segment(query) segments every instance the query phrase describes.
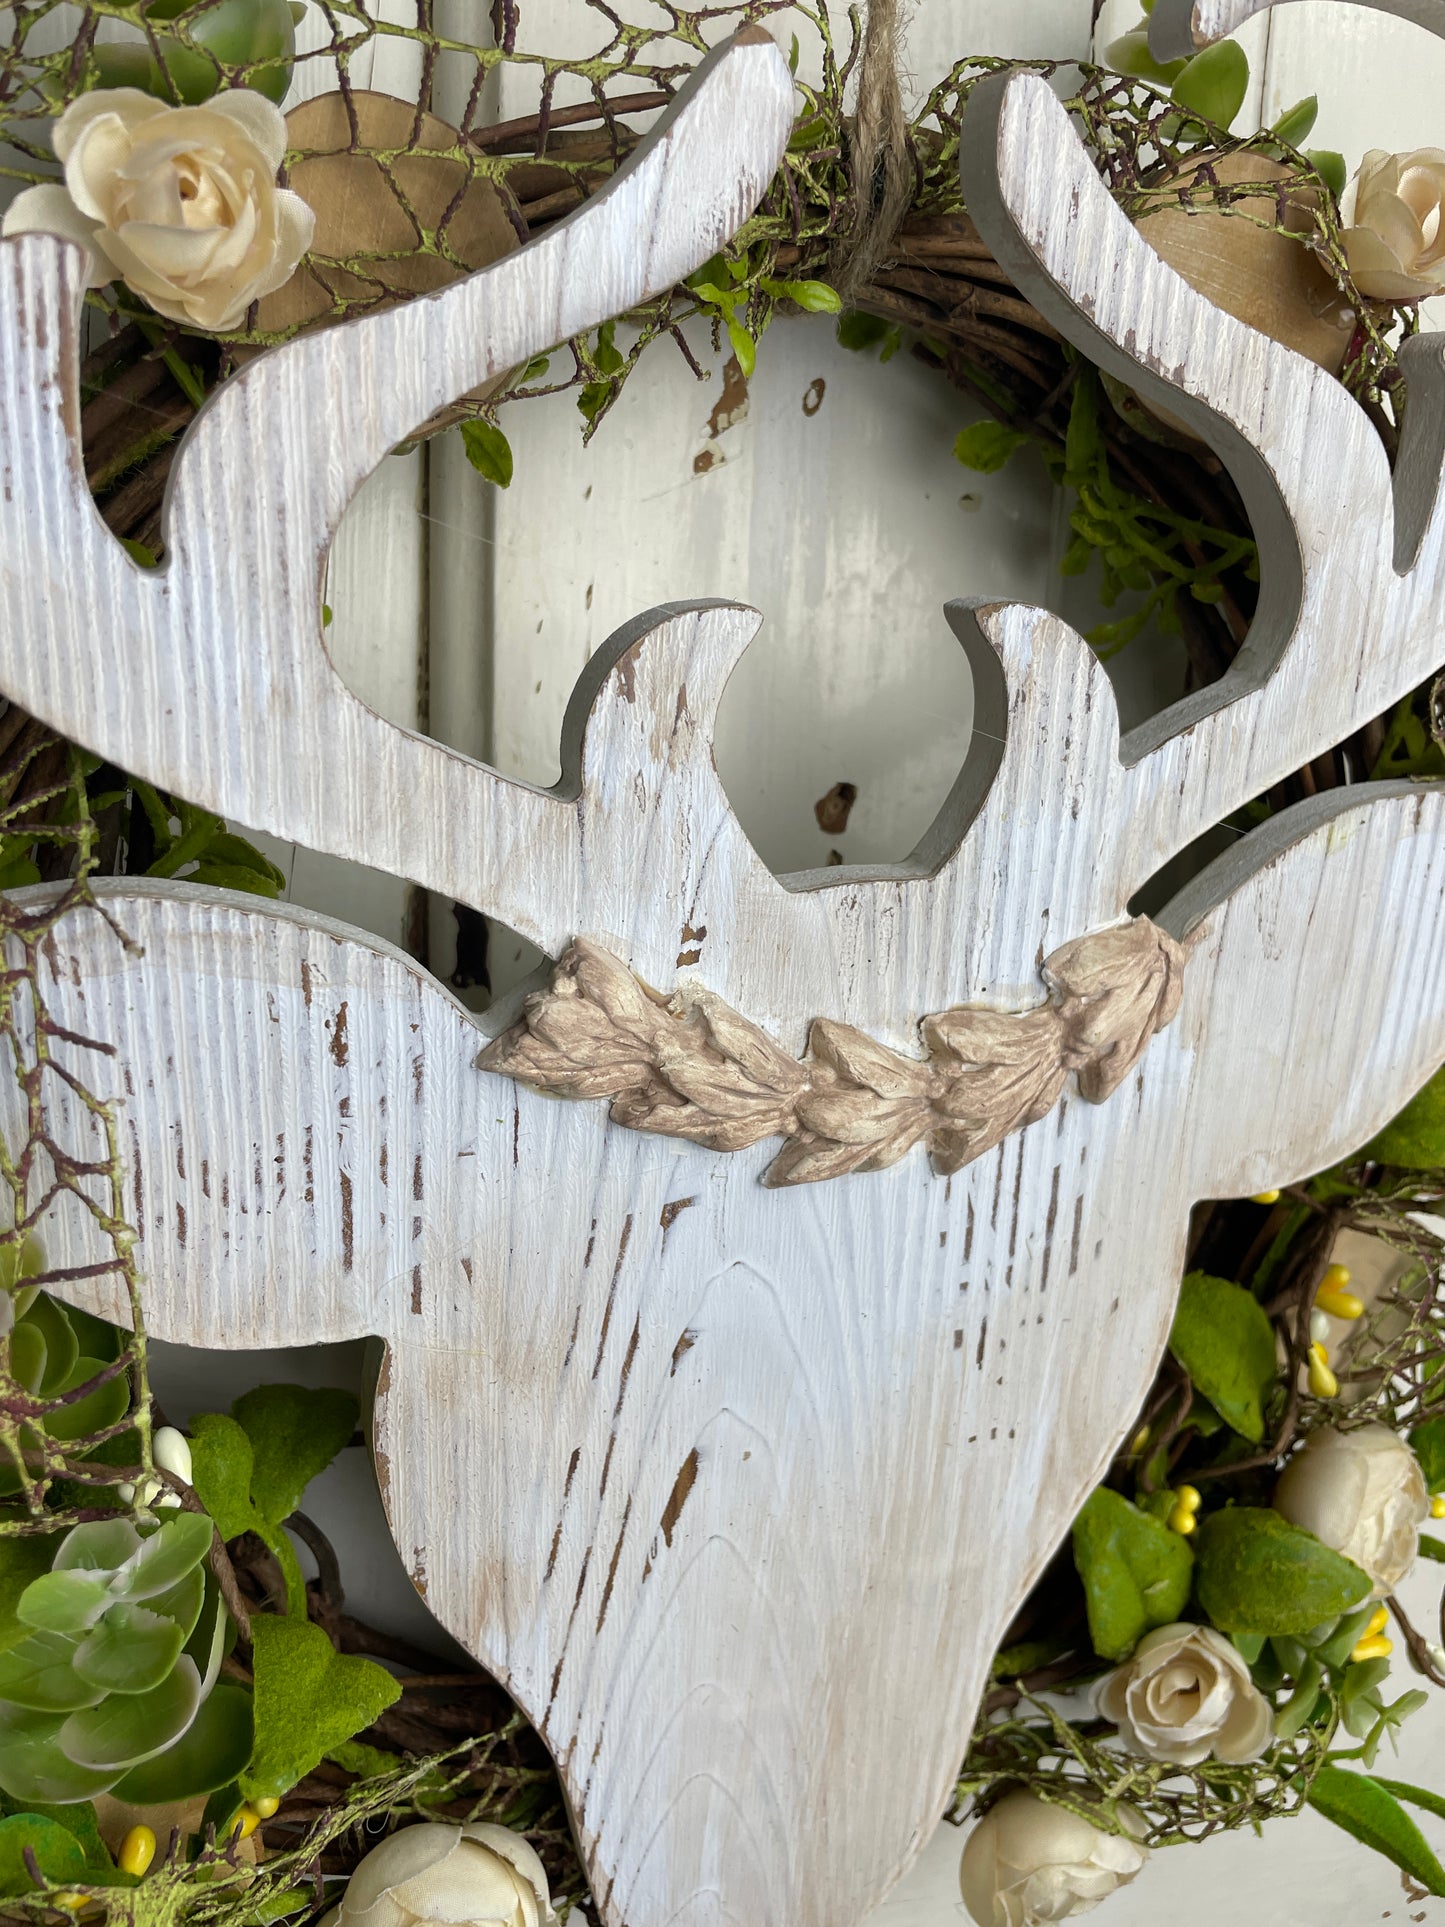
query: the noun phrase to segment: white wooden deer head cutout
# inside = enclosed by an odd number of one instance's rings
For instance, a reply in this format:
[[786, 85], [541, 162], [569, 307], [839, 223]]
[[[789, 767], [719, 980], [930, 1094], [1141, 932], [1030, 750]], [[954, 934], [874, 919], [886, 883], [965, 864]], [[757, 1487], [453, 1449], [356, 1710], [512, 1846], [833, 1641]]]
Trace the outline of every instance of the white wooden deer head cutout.
[[[1245, 490], [1265, 559], [1259, 619], [1230, 676], [1121, 742], [1109, 684], [1078, 635], [1036, 608], [953, 605], [997, 755], [967, 768], [930, 838], [896, 871], [774, 879], [746, 843], [712, 767], [710, 730], [724, 681], [758, 619], [728, 604], [654, 610], [598, 652], [568, 713], [562, 784], [543, 794], [382, 722], [340, 685], [319, 639], [319, 578], [330, 534], [363, 476], [412, 425], [489, 375], [675, 281], [720, 245], [760, 195], [788, 136], [790, 79], [772, 43], [750, 32], [710, 59], [632, 167], [562, 230], [437, 297], [292, 344], [246, 369], [203, 412], [177, 465], [161, 572], [139, 572], [94, 515], [75, 451], [78, 260], [35, 236], [0, 247], [4, 356], [0, 412], [0, 686], [50, 724], [169, 789], [318, 848], [364, 858], [501, 917], [567, 962], [554, 993], [486, 1061], [614, 1101], [555, 1102], [483, 1065], [476, 1022], [405, 955], [309, 915], [179, 884], [117, 884], [107, 900], [142, 952], [127, 955], [93, 917], [62, 924], [51, 957], [57, 1015], [112, 1044], [154, 1329], [193, 1344], [243, 1347], [381, 1335], [388, 1353], [374, 1418], [378, 1467], [394, 1536], [436, 1615], [510, 1688], [555, 1752], [602, 1917], [614, 1927], [851, 1927], [908, 1865], [944, 1808], [997, 1637], [1102, 1468], [1150, 1381], [1169, 1329], [1190, 1203], [1297, 1178], [1358, 1146], [1445, 1056], [1445, 794], [1378, 784], [1279, 815], [1196, 881], [1154, 927], [1126, 921], [1130, 895], [1195, 835], [1387, 706], [1437, 665], [1444, 556], [1439, 348], [1412, 344], [1410, 431], [1394, 485], [1367, 420], [1332, 379], [1212, 308], [1164, 266], [1118, 212], [1042, 81], [1006, 76], [979, 88], [966, 120], [965, 192], [990, 245], [1067, 336], [1209, 434]], [[48, 1234], [57, 1264], [85, 1264], [95, 1235], [78, 1209]], [[77, 1106], [53, 1125], [79, 1147], [94, 1124]]]

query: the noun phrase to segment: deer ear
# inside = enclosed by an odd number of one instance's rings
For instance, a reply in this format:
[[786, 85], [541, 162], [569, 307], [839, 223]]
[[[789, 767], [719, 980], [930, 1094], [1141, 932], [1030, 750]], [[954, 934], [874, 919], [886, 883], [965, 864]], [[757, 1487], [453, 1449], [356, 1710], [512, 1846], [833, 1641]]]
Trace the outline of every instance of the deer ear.
[[1179, 1150], [1194, 1198], [1245, 1196], [1323, 1170], [1361, 1148], [1445, 1060], [1445, 788], [1380, 783], [1315, 799], [1277, 816], [1195, 879], [1157, 920], [1173, 934], [1193, 942], [1181, 1015], [1161, 1052], [1161, 1074], [1180, 1078], [1178, 1112], [1187, 1138]]

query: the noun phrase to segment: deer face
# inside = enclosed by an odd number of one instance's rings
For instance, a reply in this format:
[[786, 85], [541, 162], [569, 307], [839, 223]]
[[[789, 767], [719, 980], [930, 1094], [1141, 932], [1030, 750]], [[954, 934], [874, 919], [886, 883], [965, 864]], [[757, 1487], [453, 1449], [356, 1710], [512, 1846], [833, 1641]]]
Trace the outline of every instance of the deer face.
[[[882, 1170], [769, 1189], [758, 1181], [778, 1147], [743, 1128], [732, 1154], [609, 1121], [601, 1102], [558, 1103], [477, 1064], [487, 1040], [454, 1000], [404, 956], [308, 915], [179, 884], [116, 884], [107, 902], [139, 949], [127, 954], [94, 918], [67, 921], [48, 958], [55, 1015], [116, 1053], [74, 1068], [121, 1104], [154, 1329], [190, 1343], [242, 1347], [379, 1334], [388, 1348], [373, 1419], [378, 1468], [396, 1541], [433, 1610], [513, 1691], [557, 1756], [602, 1915], [614, 1927], [857, 1923], [909, 1862], [943, 1808], [996, 1640], [1137, 1409], [1169, 1331], [1189, 1204], [1304, 1175], [1361, 1143], [1445, 1055], [1445, 797], [1436, 789], [1379, 785], [1277, 817], [1202, 876], [1163, 916], [1160, 955], [1188, 946], [1173, 1020], [1108, 1062], [1108, 969], [1079, 973], [1079, 1089], [1062, 1057], [1043, 1112], [943, 1178], [917, 1149]], [[1132, 892], [1196, 833], [1388, 704], [1436, 664], [1429, 605], [1441, 579], [1437, 446], [1406, 448], [1399, 509], [1369, 425], [1331, 380], [1207, 307], [1118, 216], [1047, 90], [1020, 76], [981, 88], [969, 113], [965, 189], [994, 249], [1067, 334], [1204, 424], [1251, 492], [1266, 574], [1251, 650], [1227, 680], [1121, 744], [1108, 684], [1080, 639], [1046, 612], [985, 603], [952, 611], [999, 755], [965, 771], [931, 838], [893, 874], [776, 880], [735, 823], [710, 760], [715, 706], [757, 618], [717, 603], [653, 611], [599, 652], [569, 712], [560, 789], [540, 794], [383, 724], [340, 688], [312, 632], [324, 544], [363, 468], [430, 410], [550, 341], [671, 281], [713, 250], [766, 183], [788, 128], [788, 79], [770, 44], [748, 36], [712, 61], [634, 171], [560, 236], [426, 302], [278, 351], [221, 393], [196, 426], [172, 496], [168, 569], [140, 577], [99, 530], [72, 465], [71, 259], [34, 238], [0, 249], [9, 352], [0, 430], [17, 485], [0, 505], [5, 687], [39, 715], [165, 786], [323, 848], [361, 855], [497, 914], [557, 954], [579, 936], [596, 948], [678, 1102], [737, 1104], [739, 1067], [787, 1113], [807, 1062], [871, 1065], [881, 1102], [907, 1101], [927, 1039], [1022, 1025], [1044, 1008], [1039, 964], [1119, 928]], [[355, 473], [329, 469], [321, 393], [368, 397]], [[91, 1221], [63, 1200], [47, 1240], [61, 1266], [93, 1259]], [[58, 1092], [50, 1130], [81, 1154], [95, 1121]], [[97, 597], [121, 633], [102, 657], [76, 647]], [[727, 1043], [679, 1071], [671, 1024]], [[212, 529], [246, 499], [246, 541], [215, 545]], [[1410, 380], [1438, 393], [1439, 355], [1419, 347]], [[695, 998], [666, 1015], [636, 982]]]

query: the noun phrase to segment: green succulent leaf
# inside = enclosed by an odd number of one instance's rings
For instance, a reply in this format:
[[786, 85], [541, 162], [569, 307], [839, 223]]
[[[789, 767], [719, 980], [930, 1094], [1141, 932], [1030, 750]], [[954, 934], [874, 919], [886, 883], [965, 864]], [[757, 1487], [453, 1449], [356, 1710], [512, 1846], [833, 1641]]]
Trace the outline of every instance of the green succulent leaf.
[[56, 1541], [54, 1535], [38, 1534], [0, 1535], [0, 1653], [30, 1637], [31, 1629], [18, 1618], [18, 1603], [33, 1581], [49, 1571], [55, 1552]]
[[66, 1535], [54, 1556], [53, 1570], [112, 1574], [128, 1563], [140, 1548], [141, 1536], [128, 1518], [83, 1523], [75, 1527]]
[[117, 1777], [114, 1771], [90, 1769], [73, 1762], [61, 1748], [58, 1737], [66, 1716], [13, 1707], [0, 1702], [0, 1788], [17, 1801], [62, 1804], [90, 1799], [109, 1788]]
[[253, 1647], [255, 1746], [251, 1764], [240, 1777], [240, 1789], [246, 1798], [280, 1797], [335, 1748], [371, 1724], [400, 1695], [397, 1681], [379, 1665], [356, 1656], [337, 1654], [324, 1630], [304, 1619], [258, 1614], [251, 1621]]
[[0, 1656], [0, 1699], [31, 1710], [62, 1713], [95, 1705], [105, 1690], [79, 1676], [74, 1664], [79, 1647], [76, 1638], [40, 1631]]
[[33, 1581], [22, 1595], [17, 1608], [18, 1616], [23, 1623], [39, 1631], [76, 1634], [89, 1631], [113, 1599], [107, 1575], [94, 1572], [55, 1570]]
[[23, 1319], [15, 1324], [9, 1336], [9, 1372], [18, 1385], [33, 1395], [38, 1395], [47, 1362], [47, 1349], [44, 1334], [41, 1328]]
[[1318, 1772], [1307, 1795], [1310, 1805], [1347, 1833], [1386, 1857], [1435, 1895], [1445, 1897], [1445, 1870], [1392, 1791], [1369, 1776], [1327, 1762]]
[[218, 63], [247, 68], [243, 83], [279, 105], [287, 90], [295, 49], [295, 21], [285, 0], [223, 0], [185, 23], [189, 42], [154, 31], [154, 26], [179, 14], [185, 0], [153, 0], [144, 13], [155, 38], [129, 38], [93, 48], [101, 87], [136, 87], [163, 101], [195, 105], [212, 97], [227, 82]]
[[1104, 51], [1104, 63], [1115, 71], [1151, 81], [1158, 85], [1169, 85], [1187, 63], [1181, 60], [1162, 63], [1156, 60], [1149, 49], [1147, 28], [1141, 25], [1107, 44]]
[[1236, 1283], [1196, 1271], [1185, 1276], [1170, 1339], [1170, 1351], [1228, 1426], [1255, 1444], [1264, 1437], [1264, 1405], [1277, 1373], [1275, 1336], [1269, 1318], [1251, 1293]]
[[67, 1387], [67, 1381], [80, 1355], [80, 1347], [66, 1310], [43, 1291], [38, 1292], [20, 1323], [40, 1333], [45, 1347], [44, 1368], [36, 1389], [40, 1396], [49, 1398]]
[[117, 1578], [124, 1597], [131, 1601], [144, 1601], [168, 1593], [200, 1565], [210, 1551], [213, 1540], [213, 1521], [207, 1514], [185, 1511], [168, 1511], [157, 1528], [148, 1535]]
[[175, 1801], [210, 1793], [236, 1779], [250, 1761], [253, 1745], [252, 1703], [250, 1694], [235, 1681], [220, 1681], [202, 1704], [183, 1736], [154, 1758], [129, 1770], [114, 1786], [114, 1797], [138, 1805]]
[[1184, 1539], [1113, 1491], [1101, 1487], [1092, 1494], [1073, 1523], [1073, 1554], [1085, 1591], [1090, 1637], [1095, 1651], [1104, 1659], [1123, 1659], [1149, 1629], [1178, 1620], [1189, 1596], [1194, 1557]]
[[251, 1497], [267, 1521], [277, 1527], [298, 1508], [308, 1484], [331, 1464], [351, 1440], [359, 1421], [359, 1406], [353, 1394], [339, 1389], [319, 1389], [287, 1384], [267, 1384], [245, 1394], [232, 1406], [232, 1415], [246, 1433], [252, 1445]]
[[1174, 79], [1170, 93], [1174, 103], [1222, 129], [1228, 129], [1242, 107], [1249, 81], [1248, 58], [1236, 41], [1226, 39], [1218, 42], [1190, 59]]
[[85, 1864], [90, 1878], [107, 1881], [114, 1876], [115, 1866], [100, 1834], [93, 1806], [88, 1802], [52, 1806], [44, 1802], [19, 1803], [0, 1791], [0, 1813], [9, 1814], [21, 1813], [53, 1821], [63, 1826], [79, 1843], [85, 1856]]
[[955, 439], [953, 451], [955, 459], [964, 466], [979, 473], [994, 473], [1003, 468], [1013, 454], [1031, 439], [1022, 432], [997, 421], [985, 419], [963, 429]]
[[1198, 1598], [1208, 1618], [1222, 1631], [1300, 1636], [1337, 1617], [1369, 1596], [1372, 1582], [1358, 1566], [1269, 1508], [1233, 1507], [1206, 1517], [1197, 1535], [1195, 1553]]
[[1362, 1151], [1360, 1156], [1385, 1164], [1408, 1169], [1433, 1169], [1445, 1163], [1445, 1068], [1441, 1068]]
[[[85, 1437], [117, 1425], [124, 1419], [130, 1404], [130, 1385], [122, 1371], [98, 1384], [93, 1390], [63, 1406], [55, 1406], [45, 1417], [46, 1430], [52, 1438], [64, 1441]], [[56, 1392], [70, 1392], [96, 1378], [106, 1369], [107, 1360], [79, 1355]]]
[[[80, 1644], [72, 1649], [73, 1671], [82, 1686], [94, 1687], [96, 1699], [103, 1693], [130, 1695], [147, 1693], [162, 1683], [174, 1668], [184, 1646], [186, 1634], [175, 1620], [126, 1601], [112, 1606]], [[76, 1700], [77, 1707], [88, 1703]]]
[[147, 1610], [173, 1621], [180, 1628], [183, 1639], [188, 1641], [197, 1624], [206, 1598], [208, 1585], [207, 1568], [199, 1566], [170, 1589], [147, 1600]]
[[0, 1818], [0, 1897], [18, 1897], [39, 1891], [27, 1867], [25, 1855], [28, 1847], [41, 1873], [54, 1883], [85, 1879], [89, 1870], [85, 1849], [75, 1834], [54, 1819], [27, 1812]]
[[79, 1767], [116, 1771], [150, 1759], [172, 1745], [189, 1727], [201, 1702], [201, 1681], [194, 1662], [183, 1656], [164, 1680], [146, 1692], [135, 1694], [112, 1694], [93, 1707], [71, 1714], [59, 1731], [61, 1750]]

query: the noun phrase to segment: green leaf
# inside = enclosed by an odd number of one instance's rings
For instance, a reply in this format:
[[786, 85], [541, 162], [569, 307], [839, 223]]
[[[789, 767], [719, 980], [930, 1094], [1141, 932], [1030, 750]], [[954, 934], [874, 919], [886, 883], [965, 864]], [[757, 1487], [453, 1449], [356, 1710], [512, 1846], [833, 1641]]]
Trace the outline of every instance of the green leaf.
[[332, 1747], [326, 1757], [347, 1771], [364, 1778], [377, 1776], [393, 1771], [399, 1762], [399, 1757], [353, 1739]]
[[1318, 114], [1318, 96], [1313, 94], [1302, 99], [1280, 116], [1269, 131], [1280, 141], [1299, 151], [1313, 128]]
[[86, 1852], [74, 1834], [55, 1820], [27, 1812], [0, 1818], [0, 1896], [13, 1897], [36, 1893], [37, 1887], [26, 1866], [25, 1851], [29, 1847], [42, 1874], [55, 1883], [85, 1879], [88, 1870]]
[[18, 1801], [61, 1804], [90, 1799], [110, 1786], [117, 1776], [113, 1771], [85, 1768], [68, 1759], [57, 1741], [65, 1716], [22, 1709], [0, 1702], [0, 1789]]
[[23, 1323], [38, 1330], [43, 1337], [46, 1349], [44, 1369], [37, 1388], [40, 1396], [52, 1399], [60, 1389], [68, 1389], [68, 1381], [79, 1357], [80, 1348], [66, 1311], [43, 1291], [37, 1294], [24, 1315]]
[[86, 1868], [92, 1877], [99, 1876], [101, 1881], [108, 1881], [115, 1871], [114, 1863], [101, 1837], [93, 1806], [88, 1802], [53, 1807], [44, 1802], [16, 1803], [0, 1792], [0, 1809], [7, 1813], [22, 1812], [59, 1823], [77, 1839], [85, 1856]]
[[1249, 63], [1243, 50], [1235, 41], [1226, 39], [1216, 43], [1188, 61], [1172, 83], [1171, 96], [1173, 102], [1225, 131], [1229, 128], [1242, 107], [1249, 81]]
[[1193, 1557], [1184, 1539], [1113, 1491], [1101, 1487], [1090, 1495], [1073, 1526], [1073, 1556], [1085, 1589], [1090, 1637], [1095, 1651], [1103, 1658], [1117, 1660], [1126, 1656], [1149, 1629], [1178, 1620], [1189, 1596]]
[[1335, 150], [1310, 149], [1304, 155], [1337, 200], [1343, 196], [1347, 183], [1348, 174], [1347, 165], [1343, 154]]
[[1408, 1441], [1420, 1465], [1429, 1493], [1435, 1494], [1445, 1490], [1445, 1417], [1435, 1417], [1417, 1426], [1408, 1434]]
[[1224, 1632], [1261, 1632], [1271, 1635], [1302, 1635], [1336, 1617], [1368, 1596], [1372, 1588], [1366, 1573], [1306, 1531], [1290, 1524], [1270, 1508], [1233, 1507], [1210, 1515], [1201, 1525], [1195, 1544], [1196, 1585], [1200, 1603], [1212, 1623]]
[[240, 1397], [232, 1407], [232, 1415], [250, 1438], [253, 1455], [250, 1489], [252, 1499], [267, 1520], [277, 1527], [298, 1508], [308, 1483], [330, 1465], [354, 1435], [360, 1414], [357, 1400], [347, 1391], [268, 1383]]
[[94, 1707], [71, 1714], [59, 1731], [59, 1742], [66, 1756], [79, 1766], [98, 1769], [119, 1769], [133, 1766], [165, 1750], [189, 1728], [200, 1703], [200, 1681], [194, 1664], [183, 1657], [161, 1683], [144, 1693], [131, 1695], [111, 1694]]
[[1445, 1896], [1445, 1872], [1416, 1826], [1387, 1787], [1366, 1775], [1326, 1763], [1318, 1772], [1308, 1792], [1309, 1803], [1326, 1818], [1397, 1865], [1434, 1895]]
[[57, 1633], [40, 1632], [0, 1656], [0, 1699], [24, 1708], [51, 1713], [65, 1713], [97, 1704], [103, 1695], [104, 1689], [82, 1678], [75, 1669], [78, 1641]]
[[953, 450], [955, 459], [969, 469], [982, 473], [993, 473], [1003, 468], [1013, 454], [1030, 440], [1029, 436], [1000, 422], [986, 419], [963, 429], [955, 439]]
[[41, 1576], [27, 1588], [16, 1611], [22, 1622], [38, 1631], [60, 1633], [80, 1633], [88, 1631], [112, 1601], [106, 1576], [89, 1572], [56, 1570]]
[[[227, 1542], [250, 1530], [259, 1535], [278, 1560], [286, 1587], [286, 1610], [305, 1616], [305, 1584], [293, 1546], [277, 1520], [270, 1518], [251, 1495], [255, 1471], [255, 1449], [246, 1428], [234, 1417], [217, 1414], [199, 1414], [192, 1423], [191, 1442], [194, 1488]], [[284, 1430], [278, 1423], [272, 1443], [267, 1446], [268, 1468], [262, 1475], [272, 1500], [284, 1499], [288, 1476], [275, 1459]], [[334, 1435], [336, 1406], [326, 1407], [330, 1417], [322, 1423], [322, 1440]], [[264, 1429], [264, 1405], [256, 1408], [258, 1428]], [[309, 1463], [315, 1464], [316, 1448], [312, 1447]]]
[[252, 1760], [239, 1782], [246, 1798], [280, 1797], [337, 1746], [368, 1726], [399, 1696], [400, 1685], [381, 1666], [357, 1656], [337, 1654], [323, 1629], [300, 1618], [260, 1615], [252, 1618], [255, 1742]]
[[1170, 1350], [1196, 1386], [1230, 1427], [1256, 1445], [1264, 1437], [1264, 1404], [1277, 1372], [1275, 1336], [1267, 1315], [1249, 1291], [1230, 1281], [1195, 1272], [1185, 1276], [1170, 1339]]
[[[176, 1620], [123, 1601], [110, 1608], [95, 1627], [73, 1651], [73, 1670], [82, 1688], [95, 1688], [94, 1700], [104, 1693], [127, 1695], [149, 1692], [169, 1676], [180, 1656], [186, 1636]], [[20, 1658], [23, 1648], [12, 1657]], [[76, 1699], [77, 1706], [87, 1703]]]
[[54, 1556], [53, 1570], [112, 1574], [134, 1557], [141, 1545], [140, 1535], [128, 1518], [84, 1523], [72, 1529], [64, 1538]]
[[148, 1600], [171, 1591], [183, 1579], [198, 1568], [211, 1550], [214, 1529], [212, 1519], [207, 1514], [187, 1511], [169, 1511], [158, 1528], [149, 1535], [118, 1576], [117, 1591], [129, 1601]]
[[1438, 1563], [1445, 1563], [1445, 1542], [1430, 1535], [1421, 1534], [1419, 1541], [1419, 1552], [1421, 1556]]
[[754, 374], [756, 362], [756, 342], [747, 328], [730, 314], [726, 319], [726, 331], [743, 376], [748, 379]]
[[841, 313], [842, 303], [837, 291], [828, 283], [816, 280], [788, 281], [782, 284], [782, 293], [806, 311], [837, 314]]
[[[109, 1429], [123, 1420], [130, 1405], [130, 1385], [123, 1371], [106, 1379], [91, 1391], [65, 1405], [53, 1408], [46, 1416], [46, 1428], [51, 1438], [67, 1441]], [[60, 1390], [70, 1392], [98, 1377], [106, 1368], [108, 1361], [82, 1356], [77, 1359]]]
[[1104, 63], [1115, 71], [1162, 85], [1169, 85], [1187, 63], [1181, 59], [1163, 64], [1157, 61], [1149, 50], [1147, 28], [1140, 26], [1109, 43], [1104, 50]]
[[841, 347], [853, 352], [864, 352], [883, 345], [898, 332], [896, 327], [879, 317], [857, 310], [848, 310], [840, 315], [836, 329], [836, 337]]
[[1406, 1169], [1432, 1169], [1445, 1164], [1445, 1069], [1438, 1071], [1409, 1102], [1360, 1153], [1360, 1157]]
[[34, 1534], [0, 1534], [0, 1653], [30, 1636], [30, 1629], [18, 1618], [17, 1609], [20, 1598], [36, 1578], [49, 1571], [56, 1548], [56, 1535]]
[[138, 1805], [183, 1800], [216, 1790], [234, 1780], [250, 1761], [253, 1744], [251, 1695], [235, 1681], [219, 1681], [200, 1708], [184, 1735], [155, 1758], [129, 1770], [112, 1789], [116, 1798]]
[[1310, 1658], [1304, 1664], [1293, 1692], [1284, 1706], [1275, 1714], [1274, 1729], [1277, 1738], [1286, 1741], [1293, 1738], [1311, 1718], [1319, 1701], [1323, 1677], [1322, 1669], [1317, 1660]]
[[1380, 1786], [1400, 1800], [1416, 1805], [1440, 1818], [1445, 1819], [1445, 1797], [1432, 1791], [1378, 1776], [1372, 1776]]
[[505, 433], [494, 423], [479, 419], [462, 422], [460, 432], [469, 463], [486, 479], [502, 489], [509, 487], [514, 473], [513, 453]]

